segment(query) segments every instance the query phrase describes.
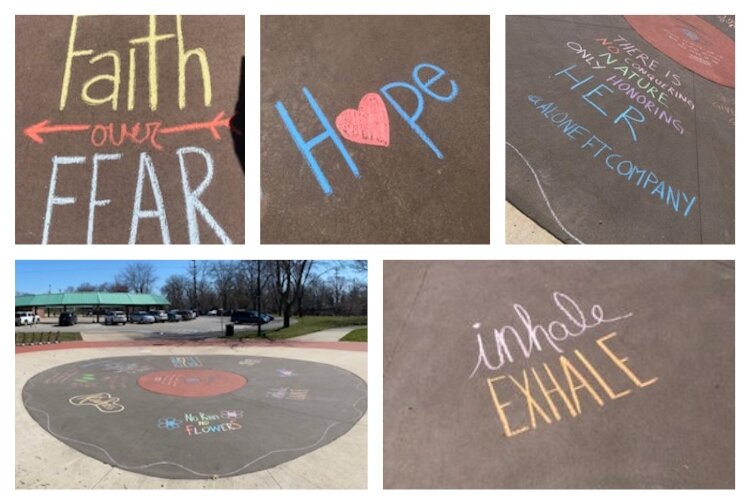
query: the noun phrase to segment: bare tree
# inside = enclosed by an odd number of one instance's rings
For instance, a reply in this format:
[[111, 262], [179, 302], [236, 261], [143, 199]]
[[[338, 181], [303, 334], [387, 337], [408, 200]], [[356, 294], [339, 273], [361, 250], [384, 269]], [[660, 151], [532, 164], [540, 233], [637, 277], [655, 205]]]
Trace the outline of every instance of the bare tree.
[[224, 309], [237, 307], [233, 299], [232, 299], [236, 284], [235, 280], [235, 264], [228, 261], [215, 261], [210, 269], [209, 274], [213, 280], [214, 287], [217, 294]]
[[303, 303], [302, 303], [314, 261], [310, 260], [308, 261], [295, 261], [292, 269], [292, 273], [295, 286], [294, 291], [294, 301], [297, 307], [297, 313], [299, 317], [303, 317]]
[[311, 266], [313, 261], [302, 260], [304, 261], [281, 260], [283, 261], [274, 261], [274, 284], [280, 310], [283, 316], [283, 327], [289, 327], [291, 317], [292, 307], [295, 302], [301, 305], [301, 300], [304, 293], [303, 285], [307, 280]]
[[93, 292], [97, 291], [97, 287], [94, 285], [88, 282], [83, 282], [75, 288], [76, 293], [77, 292]]
[[330, 279], [332, 299], [332, 305], [338, 314], [340, 310], [345, 292], [346, 282], [346, 278], [340, 275], [340, 269], [337, 265], [334, 269], [334, 276]]
[[164, 285], [161, 289], [162, 294], [170, 301], [171, 305], [176, 307], [183, 306], [189, 298], [190, 286], [190, 280], [186, 277], [182, 275], [171, 275], [166, 281]]
[[115, 281], [120, 284], [127, 286], [129, 292], [142, 293], [150, 293], [155, 283], [158, 278], [155, 273], [155, 268], [152, 264], [143, 262], [135, 262], [130, 264], [116, 276]]

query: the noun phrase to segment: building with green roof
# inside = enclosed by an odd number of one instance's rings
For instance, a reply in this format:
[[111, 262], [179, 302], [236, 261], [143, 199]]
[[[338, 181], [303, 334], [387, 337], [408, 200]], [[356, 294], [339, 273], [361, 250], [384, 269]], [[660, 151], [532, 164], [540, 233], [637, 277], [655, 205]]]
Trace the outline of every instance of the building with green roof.
[[118, 309], [129, 312], [136, 308], [145, 310], [156, 309], [164, 309], [170, 305], [169, 301], [163, 296], [154, 294], [144, 294], [109, 292], [72, 292], [70, 293], [56, 293], [16, 296], [16, 311], [23, 310], [36, 312], [41, 308], [52, 309], [59, 308], [63, 311], [69, 311], [76, 308], [89, 308], [98, 314], [105, 309]]

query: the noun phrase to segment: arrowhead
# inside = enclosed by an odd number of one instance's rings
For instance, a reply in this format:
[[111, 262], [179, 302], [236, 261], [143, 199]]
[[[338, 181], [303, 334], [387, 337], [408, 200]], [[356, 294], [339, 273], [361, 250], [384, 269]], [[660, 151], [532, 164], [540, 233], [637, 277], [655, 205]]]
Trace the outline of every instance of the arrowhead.
[[40, 133], [44, 132], [49, 123], [49, 120], [44, 120], [39, 122], [24, 129], [24, 134], [28, 137], [35, 142], [40, 144], [45, 143], [43, 139], [40, 135]]
[[226, 117], [223, 111], [220, 111], [210, 124], [210, 129], [213, 137], [218, 140], [221, 138], [220, 134], [217, 129], [218, 127], [223, 126], [228, 128], [230, 127], [229, 122], [230, 118]]

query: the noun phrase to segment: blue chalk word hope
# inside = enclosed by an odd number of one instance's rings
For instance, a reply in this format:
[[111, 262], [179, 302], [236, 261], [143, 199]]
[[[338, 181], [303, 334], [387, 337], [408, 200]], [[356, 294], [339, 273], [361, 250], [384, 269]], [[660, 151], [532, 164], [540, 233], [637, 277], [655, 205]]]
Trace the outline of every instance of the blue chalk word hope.
[[[439, 66], [429, 63], [420, 63], [413, 68], [412, 75], [413, 83], [401, 81], [390, 82], [379, 89], [380, 93], [415, 134], [422, 140], [438, 159], [444, 159], [443, 154], [418, 122], [424, 110], [425, 104], [425, 96], [442, 103], [452, 102], [459, 93], [459, 87], [453, 79], [448, 80], [449, 91], [444, 84], [440, 88], [442, 93], [435, 89], [437, 83], [446, 75], [446, 71]], [[322, 191], [327, 195], [333, 195], [333, 189], [313, 153], [313, 148], [330, 139], [341, 154], [354, 178], [360, 178], [359, 169], [346, 148], [340, 136], [318, 104], [313, 95], [306, 86], [301, 90], [324, 130], [310, 139], [304, 139], [281, 100], [277, 101], [275, 107], [281, 119], [297, 147], [307, 162]], [[415, 110], [409, 113], [390, 92], [399, 88], [407, 90], [412, 93], [417, 103]]]

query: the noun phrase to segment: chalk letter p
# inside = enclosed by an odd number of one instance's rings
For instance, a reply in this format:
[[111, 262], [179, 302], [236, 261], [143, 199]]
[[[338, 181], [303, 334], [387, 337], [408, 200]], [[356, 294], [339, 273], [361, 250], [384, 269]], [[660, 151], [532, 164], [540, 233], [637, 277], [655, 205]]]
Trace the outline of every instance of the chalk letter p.
[[[424, 104], [424, 99], [421, 92], [415, 87], [405, 82], [392, 82], [380, 88], [381, 93], [382, 93], [402, 118], [434, 153], [439, 159], [443, 159], [444, 156], [423, 130], [417, 123], [417, 121], [423, 112]], [[417, 106], [415, 111], [410, 115], [406, 112], [400, 104], [390, 95], [389, 90], [398, 87], [410, 90], [415, 96], [417, 100]]]

